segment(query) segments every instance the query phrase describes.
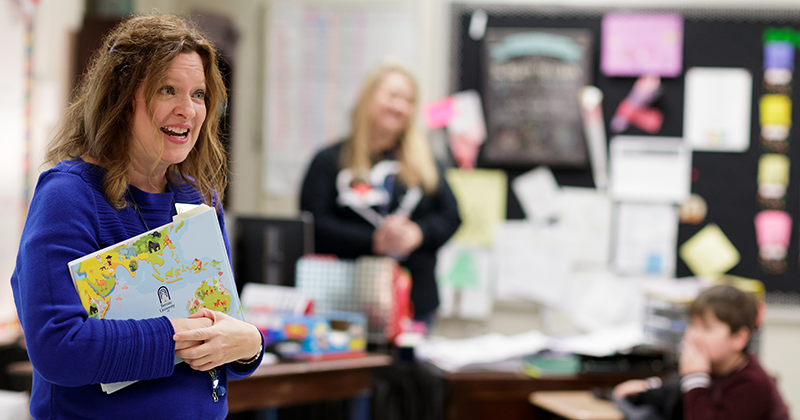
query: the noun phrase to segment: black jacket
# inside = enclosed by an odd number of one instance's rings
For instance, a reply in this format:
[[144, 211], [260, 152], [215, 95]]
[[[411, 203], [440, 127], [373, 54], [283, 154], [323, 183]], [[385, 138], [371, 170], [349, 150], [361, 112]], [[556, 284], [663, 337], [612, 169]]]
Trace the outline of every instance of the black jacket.
[[[350, 259], [372, 254], [372, 238], [375, 227], [350, 208], [337, 203], [338, 192], [336, 182], [340, 170], [339, 159], [342, 143], [337, 143], [320, 151], [311, 162], [303, 182], [300, 200], [300, 209], [313, 213], [315, 232], [315, 252]], [[411, 300], [414, 305], [416, 315], [426, 315], [438, 308], [439, 300], [435, 279], [436, 251], [451, 237], [461, 223], [455, 198], [445, 180], [441, 168], [439, 168], [440, 180], [438, 189], [431, 195], [424, 195], [411, 215], [411, 220], [419, 225], [423, 234], [423, 241], [421, 246], [400, 263], [410, 271], [412, 278]], [[392, 191], [389, 212], [395, 211], [407, 189], [398, 179]]]

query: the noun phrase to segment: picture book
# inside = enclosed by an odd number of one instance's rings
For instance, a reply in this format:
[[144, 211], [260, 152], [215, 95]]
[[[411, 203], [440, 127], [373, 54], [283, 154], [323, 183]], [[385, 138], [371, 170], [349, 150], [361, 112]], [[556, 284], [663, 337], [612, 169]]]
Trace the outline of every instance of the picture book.
[[[243, 320], [241, 307], [230, 263], [216, 213], [213, 208], [203, 205], [176, 216], [172, 222], [68, 263], [69, 270], [83, 305], [90, 317], [102, 319], [142, 319], [166, 316], [172, 319], [188, 317], [202, 308], [215, 310]], [[103, 390], [110, 393], [133, 382], [104, 384]], [[176, 364], [182, 361], [176, 357]]]

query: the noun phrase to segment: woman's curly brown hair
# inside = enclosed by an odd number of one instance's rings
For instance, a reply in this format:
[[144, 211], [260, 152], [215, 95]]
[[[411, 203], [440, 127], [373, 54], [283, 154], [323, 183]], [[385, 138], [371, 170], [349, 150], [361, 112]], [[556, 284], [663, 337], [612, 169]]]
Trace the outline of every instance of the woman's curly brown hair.
[[52, 164], [79, 156], [87, 156], [106, 171], [103, 187], [107, 200], [119, 209], [126, 207], [125, 193], [129, 185], [128, 171], [130, 167], [133, 137], [132, 130], [135, 93], [142, 83], [148, 112], [152, 120], [151, 105], [159, 84], [166, 75], [170, 64], [180, 53], [195, 52], [202, 58], [206, 85], [205, 102], [207, 116], [201, 127], [196, 144], [183, 162], [169, 166], [167, 173], [169, 180], [175, 183], [187, 182], [200, 192], [207, 205], [221, 205], [227, 177], [227, 157], [219, 135], [220, 121], [227, 99], [227, 94], [218, 65], [218, 51], [191, 22], [174, 15], [134, 16], [124, 21], [105, 37], [103, 44], [93, 55], [89, 69], [79, 84], [71, 104], [67, 109], [61, 129], [48, 148], [46, 162]]

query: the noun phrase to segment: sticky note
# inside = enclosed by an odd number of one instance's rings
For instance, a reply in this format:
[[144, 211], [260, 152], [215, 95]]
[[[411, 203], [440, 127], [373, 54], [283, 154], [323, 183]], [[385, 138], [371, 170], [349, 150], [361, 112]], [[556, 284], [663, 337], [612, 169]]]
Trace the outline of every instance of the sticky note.
[[715, 224], [709, 224], [679, 247], [679, 255], [693, 273], [697, 276], [703, 276], [716, 277], [723, 274], [738, 264], [740, 260], [740, 254], [720, 228]]
[[765, 43], [763, 48], [764, 60], [764, 69], [779, 68], [794, 71], [795, 51], [795, 46], [793, 43], [786, 41], [771, 41]]
[[451, 96], [428, 105], [425, 111], [425, 119], [428, 127], [432, 129], [446, 127], [453, 117], [453, 100]]
[[503, 170], [477, 169], [466, 171], [451, 168], [446, 173], [446, 178], [457, 200], [462, 223], [452, 238], [455, 242], [464, 244], [484, 246], [491, 246], [496, 225], [506, 219], [506, 208], [508, 184], [507, 176]]
[[759, 158], [758, 175], [758, 184], [762, 184], [766, 183], [771, 184], [779, 184], [785, 186], [789, 184], [790, 160], [788, 156], [781, 154], [764, 154]]
[[682, 71], [683, 39], [683, 18], [676, 14], [643, 14], [609, 13], [602, 19], [601, 71], [607, 76], [638, 76], [653, 74], [665, 77], [678, 77]]
[[792, 104], [791, 100], [787, 95], [775, 94], [764, 94], [759, 101], [760, 117], [760, 122], [761, 126], [770, 125], [791, 126], [791, 112]]
[[788, 248], [791, 236], [791, 230], [792, 222], [791, 217], [787, 212], [776, 210], [765, 210], [760, 212], [755, 216], [754, 220], [756, 231], [756, 239], [760, 249], [766, 249], [778, 247], [784, 251]]

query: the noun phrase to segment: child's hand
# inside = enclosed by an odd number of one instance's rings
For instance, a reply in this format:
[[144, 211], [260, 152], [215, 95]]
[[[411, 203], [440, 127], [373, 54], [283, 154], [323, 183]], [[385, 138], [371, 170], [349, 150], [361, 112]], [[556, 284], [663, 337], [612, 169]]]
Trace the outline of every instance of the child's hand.
[[690, 339], [684, 339], [682, 343], [682, 351], [679, 363], [679, 372], [681, 376], [683, 376], [694, 373], [711, 373], [711, 364], [708, 355], [703, 351]]
[[648, 384], [646, 380], [629, 380], [619, 384], [613, 389], [612, 396], [616, 400], [635, 394], [643, 392], [649, 389]]

